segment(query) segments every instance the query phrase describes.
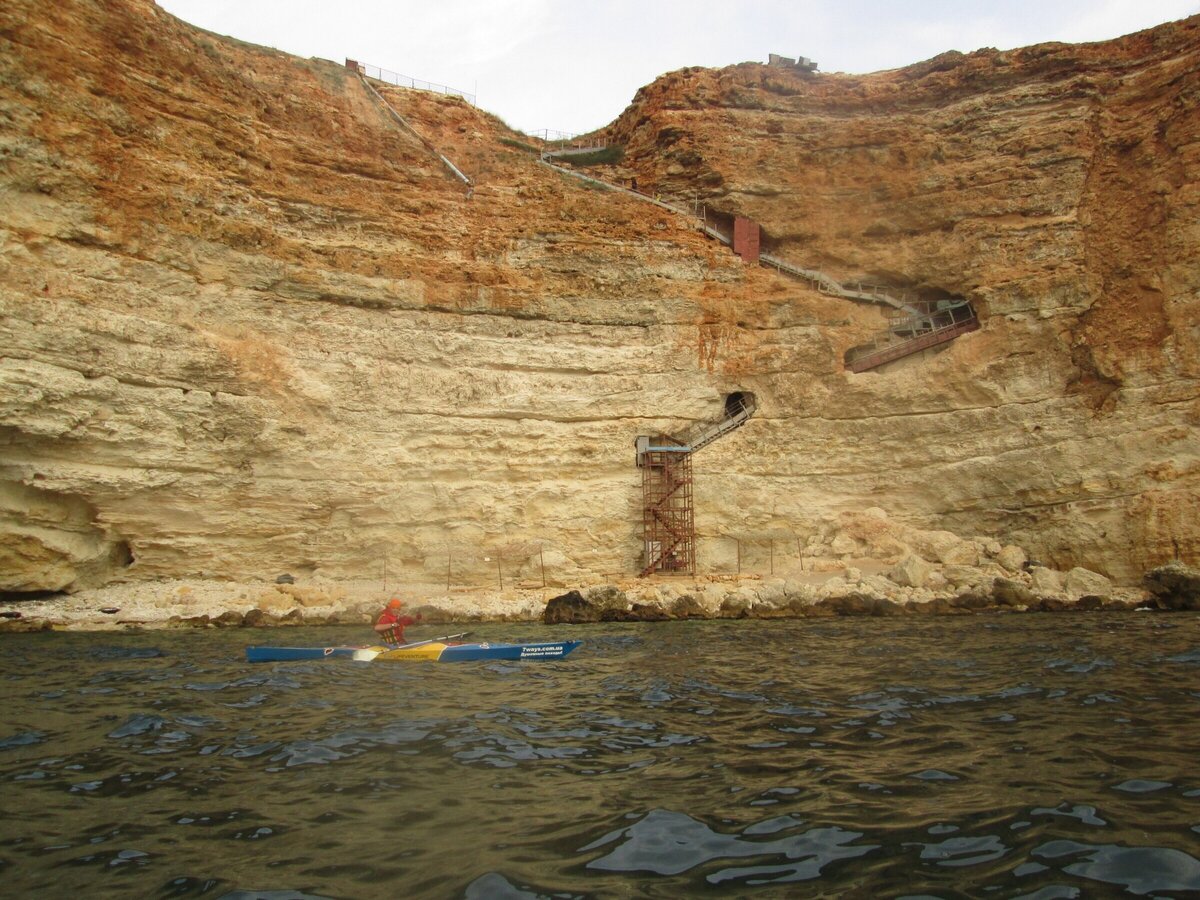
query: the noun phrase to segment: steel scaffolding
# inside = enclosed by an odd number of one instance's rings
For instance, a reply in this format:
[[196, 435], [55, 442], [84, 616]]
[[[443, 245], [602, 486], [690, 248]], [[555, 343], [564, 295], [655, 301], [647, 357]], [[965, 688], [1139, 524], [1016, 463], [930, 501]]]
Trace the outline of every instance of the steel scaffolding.
[[643, 475], [644, 545], [646, 565], [641, 572], [642, 576], [658, 573], [695, 575], [695, 535], [692, 481], [691, 448], [671, 445], [670, 439], [664, 437], [646, 448], [640, 457]]

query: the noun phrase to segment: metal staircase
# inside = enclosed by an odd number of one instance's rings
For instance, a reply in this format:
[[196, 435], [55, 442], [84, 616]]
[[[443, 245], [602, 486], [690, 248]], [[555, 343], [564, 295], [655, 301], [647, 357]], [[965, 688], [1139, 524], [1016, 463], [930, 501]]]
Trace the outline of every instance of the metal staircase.
[[759, 259], [762, 265], [769, 266], [802, 280], [806, 281], [822, 293], [840, 298], [886, 305], [906, 312], [912, 316], [920, 312], [905, 299], [893, 297], [885, 286], [860, 282], [842, 283], [822, 272], [801, 267], [780, 258], [767, 254], [760, 254]]
[[730, 395], [726, 405], [724, 417], [714, 422], [698, 423], [693, 426], [677, 439], [677, 443], [688, 448], [693, 452], [700, 450], [720, 437], [741, 426], [752, 416], [756, 409], [756, 401], [753, 395], [744, 393]]
[[859, 373], [955, 339], [960, 335], [980, 329], [980, 322], [969, 302], [961, 298], [927, 301], [896, 298], [883, 286], [860, 283], [840, 283], [821, 272], [801, 268], [776, 257], [760, 253], [760, 262], [808, 281], [822, 293], [853, 300], [885, 304], [896, 310], [888, 318], [888, 327], [880, 331], [866, 344], [853, 348], [846, 355], [846, 367], [852, 372]]
[[[804, 281], [824, 294], [853, 301], [888, 306], [897, 313], [890, 317], [888, 328], [877, 333], [870, 343], [852, 349], [847, 355], [846, 365], [851, 371], [860, 372], [952, 340], [965, 333], [980, 329], [980, 324], [968, 301], [960, 298], [930, 302], [910, 299], [885, 286], [861, 282], [840, 282], [822, 271], [805, 268], [777, 256], [759, 253], [759, 263]], [[548, 160], [554, 155], [543, 153], [540, 162], [558, 172], [601, 187], [627, 194], [693, 220], [704, 234], [728, 246], [732, 246], [732, 239], [687, 209], [618, 185], [558, 166]]]
[[665, 442], [648, 446], [639, 456], [643, 474], [643, 529], [646, 564], [640, 574], [644, 576], [657, 572], [679, 574], [695, 574], [695, 538], [691, 454], [690, 449], [671, 445]]
[[912, 313], [891, 315], [888, 328], [878, 332], [870, 342], [851, 349], [846, 355], [846, 367], [853, 372], [861, 372], [950, 341], [961, 335], [981, 328], [978, 319], [968, 300], [917, 301], [917, 308]]
[[851, 349], [846, 356], [846, 367], [851, 371], [859, 373], [952, 340], [961, 335], [980, 328], [979, 320], [969, 302], [961, 298], [926, 301], [894, 297], [886, 287], [859, 282], [840, 283], [819, 271], [804, 269], [776, 257], [760, 253], [760, 262], [807, 281], [822, 293], [846, 299], [888, 305], [894, 310], [888, 317], [888, 326], [874, 335], [870, 342]]
[[643, 577], [654, 573], [695, 574], [695, 537], [691, 458], [693, 453], [743, 425], [756, 411], [756, 400], [752, 394], [739, 392], [727, 396], [723, 415], [715, 421], [697, 423], [680, 435], [641, 435], [636, 438], [637, 462], [643, 473], [643, 529], [645, 564], [640, 573]]

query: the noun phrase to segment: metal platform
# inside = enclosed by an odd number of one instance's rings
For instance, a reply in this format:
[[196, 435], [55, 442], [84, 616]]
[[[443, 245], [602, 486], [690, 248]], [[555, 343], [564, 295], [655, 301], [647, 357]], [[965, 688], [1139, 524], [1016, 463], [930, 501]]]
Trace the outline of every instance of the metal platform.
[[869, 344], [854, 348], [847, 354], [846, 369], [860, 373], [953, 340], [963, 334], [980, 329], [980, 323], [970, 304], [965, 301], [939, 301], [927, 304], [927, 308], [914, 315], [893, 317], [888, 329], [879, 333]]

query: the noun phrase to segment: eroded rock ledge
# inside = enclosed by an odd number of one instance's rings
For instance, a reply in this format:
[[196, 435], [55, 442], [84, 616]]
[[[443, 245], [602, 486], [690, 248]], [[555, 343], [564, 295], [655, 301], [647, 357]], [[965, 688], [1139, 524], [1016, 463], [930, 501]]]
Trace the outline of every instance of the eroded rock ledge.
[[[201, 580], [128, 583], [0, 605], [0, 631], [197, 627], [252, 627], [298, 625], [369, 625], [388, 596], [401, 596], [426, 625], [479, 622], [541, 622], [545, 623], [646, 622], [686, 619], [769, 619], [794, 617], [1153, 609], [1162, 610], [1200, 610], [1200, 571], [1176, 561], [1149, 571], [1139, 585], [1116, 585], [1105, 576], [1078, 566], [1062, 572], [1032, 560], [1023, 548], [984, 537], [964, 538], [947, 531], [922, 529], [890, 517], [886, 511], [875, 507], [825, 516], [798, 555], [773, 560], [768, 574], [732, 573], [683, 578], [550, 581], [540, 588], [447, 591], [444, 585], [367, 581], [318, 582], [286, 575], [262, 582]], [[714, 567], [732, 562], [714, 559]]]
[[[541, 622], [548, 625], [712, 619], [772, 619], [842, 616], [959, 615], [986, 613], [1121, 611], [1200, 611], [1200, 570], [1175, 561], [1145, 574], [1141, 588], [1112, 587], [1100, 576], [1077, 569], [1065, 574], [1045, 570], [1035, 573], [982, 576], [967, 587], [931, 594], [884, 579], [847, 570], [816, 583], [781, 578], [719, 577], [656, 584], [640, 580], [575, 589], [549, 598], [546, 591], [515, 591], [411, 600], [408, 611], [422, 614], [422, 626], [488, 622]], [[0, 633], [58, 630], [120, 630], [318, 625], [363, 627], [363, 635], [381, 606], [378, 590], [369, 585], [325, 585], [162, 582], [155, 585], [127, 585], [0, 606]]]

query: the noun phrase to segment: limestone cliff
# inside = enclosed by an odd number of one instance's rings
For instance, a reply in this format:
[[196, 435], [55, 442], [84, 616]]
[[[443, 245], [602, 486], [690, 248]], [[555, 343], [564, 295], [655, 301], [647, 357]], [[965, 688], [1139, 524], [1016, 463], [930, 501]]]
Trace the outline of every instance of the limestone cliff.
[[[1170, 556], [1195, 557], [1197, 512], [1197, 376], [1200, 335], [1200, 16], [1106, 43], [1076, 46], [1049, 44], [1007, 52], [949, 53], [908, 68], [865, 76], [817, 75], [755, 64], [671, 72], [644, 89], [606, 135], [625, 147], [624, 166], [643, 188], [702, 202], [722, 215], [748, 215], [762, 222], [771, 252], [842, 277], [866, 277], [924, 297], [967, 296], [988, 324], [984, 333], [959, 341], [943, 361], [914, 358], [839, 385], [833, 396], [811, 383], [788, 402], [792, 416], [840, 420], [822, 439], [841, 459], [865, 462], [874, 496], [895, 512], [934, 511], [952, 529], [1006, 534], [1059, 563], [1083, 560], [1122, 576]], [[840, 450], [846, 421], [866, 411], [878, 453]]]
[[510, 579], [587, 578], [638, 569], [640, 513], [632, 436], [713, 415], [730, 391], [754, 391], [760, 411], [745, 428], [696, 455], [700, 567], [728, 568], [733, 541], [787, 540], [821, 554], [837, 513], [876, 506], [911, 524], [1022, 543], [1044, 563], [1083, 564], [1121, 579], [1178, 554], [1194, 562], [1198, 547], [1197, 233], [1197, 19], [1095, 47], [1052, 46], [948, 58], [876, 76], [802, 78], [756, 66], [675, 73], [646, 88], [611, 132], [627, 144], [626, 163], [649, 186], [762, 220], [772, 248], [837, 274], [871, 273], [935, 296], [968, 295], [987, 319], [984, 330], [867, 375], [845, 372], [843, 352], [879, 326], [880, 314], [743, 264], [683, 219], [632, 198], [586, 187], [539, 165], [499, 121], [450, 97], [383, 88], [389, 102], [476, 181], [472, 196], [338, 64], [297, 58], [204, 33], [140, 0], [14, 1], [0, 12], [0, 591], [71, 590], [109, 580], [188, 576], [243, 578], [282, 571], [350, 578], [382, 567], [409, 581], [483, 578], [502, 554]]

